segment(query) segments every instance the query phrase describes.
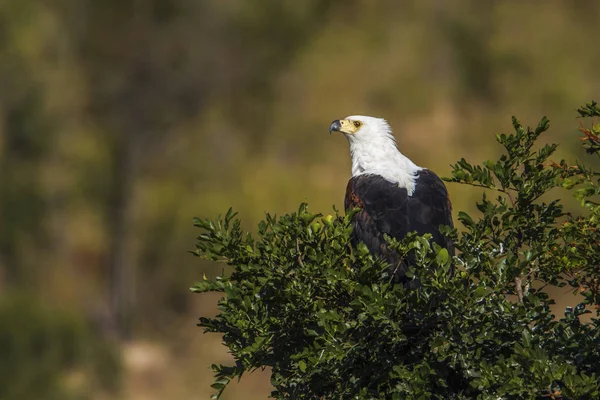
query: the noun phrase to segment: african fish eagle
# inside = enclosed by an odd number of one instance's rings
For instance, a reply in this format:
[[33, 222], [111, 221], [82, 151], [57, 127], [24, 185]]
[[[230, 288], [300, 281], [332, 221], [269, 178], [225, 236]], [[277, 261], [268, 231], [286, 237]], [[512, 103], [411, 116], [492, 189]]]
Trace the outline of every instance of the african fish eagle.
[[398, 150], [392, 131], [385, 119], [358, 115], [335, 121], [330, 125], [330, 133], [334, 131], [343, 133], [349, 141], [352, 164], [352, 176], [347, 186], [344, 204], [346, 211], [357, 207], [361, 209], [353, 218], [353, 227], [352, 240], [354, 245], [363, 242], [372, 254], [376, 254], [384, 258], [395, 271], [395, 276], [403, 280], [406, 269], [405, 261], [400, 259], [396, 253], [388, 249], [384, 233], [400, 241], [408, 233], [415, 231], [420, 235], [427, 233], [432, 235], [432, 241], [447, 249], [450, 255], [454, 254], [453, 243], [438, 231], [441, 225], [453, 226], [451, 211], [451, 205], [445, 185], [434, 172], [418, 166]]

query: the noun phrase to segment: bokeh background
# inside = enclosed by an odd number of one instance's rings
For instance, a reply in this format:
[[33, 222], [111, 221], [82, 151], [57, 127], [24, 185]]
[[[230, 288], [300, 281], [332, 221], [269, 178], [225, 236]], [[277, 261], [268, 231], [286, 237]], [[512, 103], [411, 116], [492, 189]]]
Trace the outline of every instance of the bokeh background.
[[[295, 210], [305, 200], [314, 212], [329, 213], [333, 204], [340, 208], [350, 169], [348, 146], [342, 135], [328, 135], [330, 121], [353, 113], [386, 117], [394, 128], [400, 149], [419, 164], [448, 176], [449, 164], [463, 157], [479, 162], [498, 153], [493, 135], [510, 131], [510, 115], [518, 115], [525, 124], [535, 125], [543, 114], [551, 118], [552, 130], [544, 140], [561, 142], [559, 157], [580, 158], [575, 107], [600, 95], [599, 1], [591, 0], [565, 1], [369, 0], [0, 0], [0, 400], [91, 399], [202, 399], [210, 396], [211, 364], [230, 360], [217, 335], [205, 335], [195, 325], [199, 315], [214, 315], [217, 297], [191, 294], [187, 288], [204, 274], [213, 275], [222, 268], [190, 256], [197, 233], [190, 222], [193, 216], [211, 217], [233, 206], [250, 232], [266, 212], [281, 214]], [[270, 390], [268, 373], [258, 371], [231, 385], [225, 399], [266, 399]], [[455, 210], [473, 211], [478, 190], [448, 185]]]

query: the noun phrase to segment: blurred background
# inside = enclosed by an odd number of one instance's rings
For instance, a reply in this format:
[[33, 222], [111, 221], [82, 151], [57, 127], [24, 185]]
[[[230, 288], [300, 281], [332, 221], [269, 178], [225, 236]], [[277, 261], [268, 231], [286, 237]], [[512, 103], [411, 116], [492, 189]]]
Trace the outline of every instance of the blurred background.
[[[340, 209], [351, 166], [344, 136], [327, 134], [330, 121], [353, 113], [386, 117], [394, 129], [400, 149], [417, 163], [448, 177], [451, 163], [462, 157], [478, 162], [499, 153], [493, 135], [511, 131], [510, 115], [517, 115], [524, 124], [534, 125], [546, 114], [553, 126], [544, 140], [561, 142], [559, 158], [584, 157], [578, 149], [576, 107], [600, 95], [599, 2], [595, 1], [339, 0], [0, 0], [0, 400], [91, 399], [203, 399], [211, 395], [211, 364], [230, 360], [217, 335], [205, 335], [195, 325], [199, 315], [215, 315], [216, 296], [191, 294], [187, 289], [205, 273], [211, 277], [221, 269], [190, 255], [197, 232], [190, 223], [193, 216], [213, 217], [233, 206], [250, 232], [265, 214], [294, 211], [305, 200], [313, 212], [330, 213], [334, 204]], [[256, 372], [231, 385], [225, 399], [266, 399], [270, 391], [268, 372]], [[473, 211], [478, 191], [449, 184], [454, 210]]]

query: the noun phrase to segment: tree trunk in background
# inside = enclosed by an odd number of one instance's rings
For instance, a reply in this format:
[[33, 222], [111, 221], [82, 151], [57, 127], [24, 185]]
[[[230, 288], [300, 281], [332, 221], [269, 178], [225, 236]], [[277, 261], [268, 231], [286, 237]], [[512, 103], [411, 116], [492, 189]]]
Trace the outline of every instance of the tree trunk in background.
[[131, 336], [131, 328], [133, 312], [134, 286], [135, 277], [134, 268], [134, 263], [132, 259], [132, 238], [131, 234], [135, 169], [135, 141], [137, 134], [122, 134], [117, 136], [112, 151], [113, 162], [112, 169], [112, 193], [109, 214], [110, 234], [111, 242], [109, 256], [109, 264], [110, 282], [109, 291], [111, 316], [113, 327], [118, 338], [122, 340], [129, 340]]
[[[0, 266], [5, 271], [0, 271], [0, 278], [5, 284], [15, 286], [21, 285], [25, 286], [34, 284], [38, 276], [38, 265], [28, 254], [32, 248], [39, 252], [47, 248], [48, 241], [43, 220], [47, 212], [43, 189], [40, 183], [40, 170], [43, 157], [47, 154], [50, 140], [53, 134], [52, 126], [48, 123], [43, 111], [38, 87], [32, 87], [19, 98], [5, 100], [0, 98], [2, 109], [0, 118], [3, 146], [0, 158]], [[0, 85], [6, 83], [2, 81], [8, 78], [0, 76]]]

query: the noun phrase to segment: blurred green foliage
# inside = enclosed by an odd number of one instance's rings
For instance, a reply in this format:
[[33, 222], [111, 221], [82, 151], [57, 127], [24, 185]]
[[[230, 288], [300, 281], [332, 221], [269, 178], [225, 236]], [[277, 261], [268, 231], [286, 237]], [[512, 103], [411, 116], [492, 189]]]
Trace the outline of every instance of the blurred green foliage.
[[[242, 230], [232, 210], [215, 221], [196, 219], [194, 224], [202, 230], [194, 255], [229, 264], [234, 270], [197, 283], [191, 291], [222, 293], [217, 317], [201, 317], [199, 325], [207, 332], [220, 333], [235, 359], [234, 366], [212, 365], [216, 374], [214, 399], [218, 399], [231, 380], [259, 368], [271, 368], [272, 397], [279, 399], [368, 399], [379, 398], [404, 399], [597, 399], [600, 394], [600, 318], [583, 323], [579, 318], [596, 307], [596, 317], [600, 316], [598, 277], [600, 273], [600, 206], [596, 201], [600, 193], [600, 170], [549, 161], [558, 146], [552, 143], [536, 148], [536, 141], [550, 126], [545, 116], [535, 129], [523, 126], [513, 117], [514, 133], [496, 135], [503, 152], [497, 160], [476, 165], [463, 159], [453, 166], [452, 177], [446, 180], [496, 191], [498, 195], [490, 199], [485, 193], [477, 203], [479, 218], [460, 211], [463, 233], [445, 226], [446, 234], [452, 237], [459, 254], [451, 258], [446, 250], [413, 233], [400, 242], [389, 240], [403, 258], [415, 259], [406, 276], [420, 282], [418, 290], [394, 281], [384, 260], [371, 256], [363, 243], [351, 247], [351, 220], [356, 210], [349, 210], [345, 216], [312, 214], [303, 203], [297, 212], [277, 218], [268, 215], [259, 225], [257, 239]], [[563, 318], [555, 319], [549, 288], [566, 287], [583, 294], [583, 301], [574, 308], [568, 307]], [[560, 198], [542, 199], [556, 188], [569, 188], [588, 211], [576, 216], [566, 213]], [[600, 125], [582, 129], [587, 150], [598, 158]], [[594, 102], [579, 110], [582, 116], [600, 116], [600, 108]]]
[[[253, 229], [266, 211], [282, 213], [307, 200], [313, 210], [329, 210], [332, 203], [341, 206], [350, 163], [344, 140], [326, 135], [330, 120], [356, 113], [385, 117], [391, 123], [403, 153], [441, 175], [458, 156], [479, 160], [492, 158], [497, 151], [484, 134], [490, 127], [509, 128], [505, 115], [518, 114], [525, 120], [537, 119], [543, 111], [552, 118], [554, 128], [546, 139], [566, 144], [556, 151], [567, 160], [580, 155], [578, 147], [558, 137], [572, 130], [573, 105], [598, 95], [600, 47], [593, 45], [600, 8], [596, 1], [531, 3], [519, 1], [485, 2], [469, 0], [454, 1], [284, 0], [145, 0], [4, 0], [0, 2], [0, 303], [8, 290], [35, 294], [31, 301], [68, 310], [80, 321], [94, 320], [102, 336], [128, 338], [121, 347], [124, 364], [124, 398], [184, 398], [203, 392], [211, 371], [199, 374], [196, 366], [205, 364], [204, 356], [226, 361], [227, 353], [212, 354], [214, 342], [189, 332], [195, 314], [214, 311], [214, 301], [200, 302], [180, 289], [205, 272], [212, 275], [220, 270], [209, 263], [191, 264], [186, 255], [193, 232], [188, 222], [200, 210], [210, 216], [229, 204], [244, 215], [244, 229]], [[143, 339], [165, 348], [170, 358], [151, 361], [160, 374], [129, 359], [131, 349]], [[269, 388], [254, 376], [225, 396], [263, 399]], [[476, 190], [449, 188], [455, 208], [473, 213]], [[566, 202], [567, 210], [575, 209], [577, 201]], [[201, 354], [196, 360], [180, 354]]]
[[115, 392], [119, 386], [120, 368], [118, 356], [110, 344], [99, 333], [82, 323], [79, 317], [59, 309], [40, 305], [30, 296], [9, 293], [4, 295], [0, 304], [0, 366], [0, 398], [4, 400], [38, 399], [42, 400], [89, 399], [97, 392]]

